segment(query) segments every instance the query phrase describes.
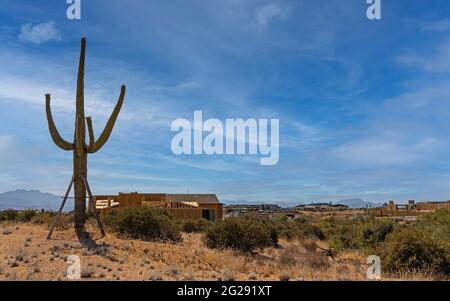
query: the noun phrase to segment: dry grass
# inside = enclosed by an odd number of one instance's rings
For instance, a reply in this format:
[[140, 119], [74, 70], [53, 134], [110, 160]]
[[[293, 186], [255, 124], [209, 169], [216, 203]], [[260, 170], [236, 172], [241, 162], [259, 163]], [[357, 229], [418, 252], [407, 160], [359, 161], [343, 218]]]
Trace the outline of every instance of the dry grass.
[[[68, 266], [66, 260], [69, 255], [80, 256], [82, 269], [82, 279], [87, 280], [150, 280], [154, 281], [165, 280], [270, 280], [364, 280], [366, 272], [364, 256], [354, 252], [341, 253], [335, 261], [321, 254], [314, 246], [315, 241], [280, 241], [280, 247], [267, 249], [255, 255], [244, 255], [236, 251], [208, 249], [204, 244], [200, 233], [183, 234], [183, 241], [176, 244], [150, 242], [122, 239], [113, 234], [100, 239], [97, 229], [88, 225], [88, 230], [103, 251], [84, 249], [72, 229], [56, 231], [51, 241], [46, 239], [48, 229], [43, 226], [30, 223], [22, 225], [11, 234], [2, 236], [0, 244], [0, 280], [66, 280], [65, 274]], [[10, 225], [0, 224], [0, 233]]]

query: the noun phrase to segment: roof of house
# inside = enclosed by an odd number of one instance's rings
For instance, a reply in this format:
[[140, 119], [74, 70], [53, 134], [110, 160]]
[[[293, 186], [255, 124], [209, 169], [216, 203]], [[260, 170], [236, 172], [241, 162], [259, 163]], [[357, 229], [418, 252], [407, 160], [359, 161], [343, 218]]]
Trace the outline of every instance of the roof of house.
[[220, 204], [220, 202], [216, 194], [167, 194], [166, 197], [168, 201], [181, 201], [179, 202], [193, 201], [197, 202], [200, 204]]

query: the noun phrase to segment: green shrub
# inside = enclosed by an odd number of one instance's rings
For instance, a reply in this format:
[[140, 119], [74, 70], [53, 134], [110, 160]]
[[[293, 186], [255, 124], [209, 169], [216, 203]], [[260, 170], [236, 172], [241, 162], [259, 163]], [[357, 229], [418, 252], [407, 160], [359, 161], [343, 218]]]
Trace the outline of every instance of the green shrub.
[[22, 222], [30, 222], [34, 216], [35, 217], [38, 213], [38, 212], [34, 210], [23, 210], [25, 211], [20, 211], [17, 218], [17, 221]]
[[183, 231], [188, 233], [201, 232], [205, 232], [212, 224], [212, 222], [202, 218], [203, 219], [195, 219], [197, 220], [191, 219], [184, 219], [180, 221]]
[[248, 217], [230, 217], [211, 226], [206, 233], [205, 238], [207, 246], [211, 248], [229, 248], [247, 253], [259, 248], [260, 249], [274, 245], [278, 240], [278, 234], [275, 228], [268, 223], [270, 222], [259, 219]]
[[379, 247], [383, 266], [386, 272], [393, 273], [403, 273], [420, 272], [431, 273], [442, 276], [450, 276], [450, 244], [436, 239], [426, 235], [414, 229], [411, 228], [398, 231], [390, 235], [384, 244]]
[[13, 221], [13, 222], [17, 221], [19, 214], [19, 212], [15, 210], [5, 210], [0, 212], [0, 221]]
[[176, 242], [181, 240], [180, 228], [176, 223], [173, 217], [163, 210], [159, 210], [146, 207], [135, 207], [111, 212], [105, 219], [106, 224], [114, 231], [115, 231], [122, 235], [135, 239], [140, 239], [150, 241], [172, 241]]
[[336, 229], [329, 237], [329, 242], [331, 247], [338, 250], [344, 250], [359, 249], [361, 246], [360, 242], [358, 239], [357, 227], [350, 225], [344, 225], [346, 226], [341, 226]]
[[450, 210], [446, 209], [442, 209], [434, 212], [434, 213], [426, 215], [420, 218], [415, 228], [426, 235], [431, 236], [437, 239], [443, 240], [450, 243]]
[[394, 231], [394, 222], [391, 220], [371, 220], [368, 222], [361, 224], [361, 233], [360, 237], [362, 240], [362, 247], [368, 249], [372, 250], [376, 248], [380, 243], [384, 242], [387, 236]]
[[381, 243], [385, 241], [386, 237], [395, 230], [395, 225], [393, 221], [389, 219], [377, 219], [373, 217], [363, 217], [353, 220], [349, 220], [330, 218], [325, 220], [320, 224], [322, 228], [329, 240], [331, 247], [340, 250], [361, 250], [367, 253], [373, 252]]
[[325, 235], [321, 229], [317, 225], [313, 223], [312, 219], [305, 217], [300, 217], [293, 221], [289, 221], [286, 216], [277, 216], [271, 220], [270, 223], [279, 234], [279, 236], [285, 238], [283, 239], [291, 240], [296, 238], [299, 239], [316, 238], [321, 240], [325, 240]]
[[19, 222], [30, 222], [34, 216], [35, 216], [40, 213], [34, 210], [25, 210], [21, 211], [13, 210], [6, 210], [0, 212], [0, 221]]

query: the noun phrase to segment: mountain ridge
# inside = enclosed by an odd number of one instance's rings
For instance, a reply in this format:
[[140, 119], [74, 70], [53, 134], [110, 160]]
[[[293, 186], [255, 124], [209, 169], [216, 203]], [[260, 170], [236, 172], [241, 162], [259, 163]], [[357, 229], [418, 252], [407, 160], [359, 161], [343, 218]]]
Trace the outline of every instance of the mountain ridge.
[[61, 198], [60, 197], [50, 193], [42, 192], [37, 189], [25, 190], [27, 189], [17, 189], [17, 190], [0, 193], [0, 210], [14, 209], [15, 210], [34, 209], [57, 210], [61, 202]]

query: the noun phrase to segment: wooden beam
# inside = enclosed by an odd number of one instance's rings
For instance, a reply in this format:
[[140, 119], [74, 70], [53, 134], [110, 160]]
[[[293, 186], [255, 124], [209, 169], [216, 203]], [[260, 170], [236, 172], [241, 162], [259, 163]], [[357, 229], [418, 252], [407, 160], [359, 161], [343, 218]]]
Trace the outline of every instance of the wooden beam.
[[105, 236], [106, 234], [103, 224], [100, 218], [96, 209], [95, 201], [93, 196], [89, 185], [86, 178], [82, 177], [82, 179], [88, 193], [89, 199], [90, 197], [90, 202], [93, 212], [94, 215], [100, 228], [102, 236]]
[[74, 182], [74, 176], [72, 176], [71, 180], [65, 195], [58, 212], [57, 215], [51, 225], [50, 230], [48, 234], [47, 239], [51, 239], [52, 234], [60, 217], [61, 214], [67, 200], [69, 194], [71, 190], [72, 186]]

